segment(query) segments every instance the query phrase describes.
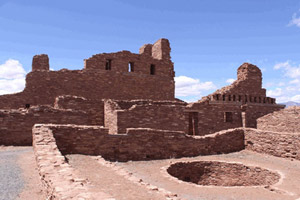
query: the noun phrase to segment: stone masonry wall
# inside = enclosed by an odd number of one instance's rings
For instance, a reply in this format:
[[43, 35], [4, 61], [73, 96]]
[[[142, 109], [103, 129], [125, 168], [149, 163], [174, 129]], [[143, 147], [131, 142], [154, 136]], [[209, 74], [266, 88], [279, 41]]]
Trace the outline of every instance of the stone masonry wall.
[[279, 157], [287, 158], [291, 158], [295, 159], [300, 160], [300, 132], [296, 133], [291, 133], [277, 132], [267, 131], [256, 129], [245, 129], [245, 146], [247, 150], [251, 150], [259, 153], [263, 153], [268, 154]]
[[184, 112], [186, 104], [181, 102], [169, 101], [140, 101], [134, 100], [132, 101], [106, 101], [105, 104], [112, 104], [107, 106], [107, 108], [112, 108], [105, 110], [106, 125], [108, 125], [111, 134], [125, 134], [127, 128], [148, 128], [164, 130], [175, 131], [180, 131], [187, 132], [187, 120], [186, 116]]
[[[266, 97], [266, 90], [262, 86], [262, 74], [260, 70], [257, 66], [248, 63], [244, 63], [237, 69], [237, 80], [230, 85], [222, 88], [196, 102], [188, 104], [186, 111], [189, 116], [189, 134], [203, 135], [212, 133], [230, 128], [247, 127], [256, 128], [257, 124], [256, 119], [265, 115], [284, 108], [284, 105], [277, 105], [274, 98]], [[198, 121], [197, 125], [193, 124]], [[196, 129], [198, 131], [192, 131]]]
[[300, 107], [298, 106], [294, 106], [272, 113], [269, 114], [259, 118], [257, 121], [257, 128], [263, 130], [268, 131], [285, 132], [296, 133], [300, 133]]
[[[241, 115], [240, 104], [236, 103], [229, 103], [225, 104], [219, 103], [220, 104], [214, 103], [196, 103], [190, 110], [189, 106], [187, 109], [189, 113], [194, 113], [197, 115], [198, 119], [198, 133], [195, 135], [203, 135], [212, 134], [219, 131], [234, 128], [242, 127], [242, 120]], [[225, 119], [225, 112], [231, 112], [233, 113], [232, 120], [231, 122], [226, 122]], [[191, 129], [192, 123], [190, 117], [190, 129], [188, 133], [191, 135], [193, 134]]]
[[[170, 49], [168, 40], [162, 39], [152, 45], [153, 49], [148, 49], [148, 53], [141, 50], [141, 54], [134, 54], [127, 51], [106, 54], [106, 53], [94, 55], [90, 58], [85, 60], [85, 66], [83, 70], [70, 70], [64, 69], [57, 71], [49, 71], [49, 61], [48, 56], [44, 54], [33, 57], [32, 72], [28, 73], [26, 77], [26, 86], [23, 92], [7, 95], [0, 95], [0, 109], [23, 108], [26, 104], [35, 105], [43, 105], [47, 104], [52, 105], [56, 97], [65, 95], [80, 96], [85, 98], [94, 100], [107, 99], [119, 99], [123, 100], [140, 99], [167, 100], [174, 100], [174, 92], [175, 88], [174, 81], [174, 74], [173, 64], [170, 58]], [[129, 65], [132, 68], [129, 70]]]
[[28, 109], [10, 110], [0, 110], [0, 145], [32, 145], [32, 128], [34, 124], [39, 123], [72, 124], [80, 124], [84, 125], [93, 124], [93, 121], [87, 113], [83, 111], [79, 111], [59, 109], [55, 109], [51, 107], [47, 106], [39, 106], [35, 107], [32, 107]]
[[[127, 134], [115, 135], [108, 134], [108, 130], [101, 127], [91, 127], [71, 125], [43, 125], [49, 128], [52, 132], [59, 150], [64, 154], [77, 154], [100, 155], [106, 159], [115, 161], [142, 160], [163, 159], [173, 157], [182, 157], [213, 154], [226, 153], [238, 151], [244, 149], [244, 141], [243, 130], [230, 130], [221, 132], [207, 136], [198, 136], [194, 137], [186, 135], [182, 132], [137, 128], [127, 129]], [[34, 130], [33, 134], [38, 134]]]
[[72, 199], [85, 199], [94, 200], [101, 199], [105, 200], [112, 199], [109, 195], [101, 192], [96, 193], [92, 191], [90, 184], [86, 179], [83, 179], [77, 175], [76, 170], [69, 165], [66, 161], [65, 157], [61, 153], [57, 147], [56, 142], [51, 129], [46, 126], [37, 124], [33, 128], [33, 144], [34, 152], [40, 177], [43, 184], [44, 188], [48, 195], [49, 199], [53, 200]]
[[76, 111], [82, 111], [86, 112], [89, 117], [90, 124], [99, 125], [104, 125], [104, 104], [103, 100], [93, 100], [82, 97], [66, 95], [62, 96], [56, 97], [54, 104], [54, 108], [59, 109], [70, 109]]

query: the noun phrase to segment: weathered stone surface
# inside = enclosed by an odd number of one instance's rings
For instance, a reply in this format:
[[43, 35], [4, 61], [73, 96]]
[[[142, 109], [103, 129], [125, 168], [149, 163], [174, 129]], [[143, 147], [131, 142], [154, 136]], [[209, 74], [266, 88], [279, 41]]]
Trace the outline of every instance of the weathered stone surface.
[[[203, 98], [197, 102], [191, 103], [188, 105], [186, 110], [189, 115], [189, 134], [202, 135], [210, 134], [221, 130], [225, 130], [231, 128], [245, 127], [256, 128], [256, 119], [265, 115], [284, 108], [284, 106], [276, 104], [275, 99], [266, 96], [266, 90], [262, 86], [262, 74], [260, 70], [257, 66], [247, 63], [245, 63], [239, 67], [237, 73], [237, 80], [230, 85], [222, 88], [211, 94]], [[231, 120], [226, 120], [226, 114], [231, 114]]]
[[254, 151], [261, 153], [269, 154], [274, 156], [286, 158], [293, 158], [299, 160], [300, 160], [300, 132], [298, 133], [285, 133], [279, 132], [267, 131], [256, 129], [245, 129], [245, 145], [246, 149]]
[[[189, 136], [179, 131], [158, 130], [142, 128], [133, 128], [127, 129], [127, 134], [115, 135], [108, 134], [108, 129], [98, 126], [61, 125], [41, 125], [46, 128], [50, 129], [56, 142], [58, 149], [64, 154], [73, 154], [100, 155], [106, 159], [115, 161], [142, 160], [162, 159], [165, 158], [215, 154], [225, 153], [237, 151], [244, 149], [244, 137], [242, 129], [224, 131], [207, 136]], [[33, 135], [40, 135], [36, 131], [40, 132], [40, 129], [33, 129]]]
[[107, 100], [104, 102], [105, 108], [105, 127], [109, 128], [110, 134], [125, 134], [127, 128], [148, 128], [165, 130], [176, 131], [181, 131], [186, 132], [188, 128], [187, 123], [186, 114], [184, 113], [185, 109], [186, 103], [175, 101], [153, 101], [149, 100], [147, 101], [143, 100], [121, 101]]
[[247, 166], [237, 163], [232, 163], [213, 161], [197, 161], [193, 162], [179, 162], [171, 165], [167, 170], [169, 174], [179, 179], [180, 180], [206, 186], [210, 185], [215, 186], [224, 186], [228, 187], [233, 186], [255, 186], [266, 185], [264, 186], [272, 185], [279, 181], [280, 177], [279, 173], [272, 172], [266, 169], [263, 169], [259, 167]]
[[293, 106], [288, 108], [272, 113], [259, 118], [257, 121], [257, 128], [263, 130], [267, 131], [284, 132], [296, 133], [300, 133], [300, 107], [298, 106]]
[[104, 199], [108, 199], [113, 200], [110, 196], [104, 193], [95, 193], [91, 191], [90, 186], [87, 180], [77, 177], [75, 170], [67, 163], [64, 156], [62, 156], [59, 150], [56, 145], [55, 139], [53, 136], [52, 130], [46, 126], [37, 124], [33, 128], [33, 145], [36, 158], [37, 164], [41, 179], [45, 188], [45, 190], [51, 199], [55, 200], [70, 199], [86, 199], [93, 200]]

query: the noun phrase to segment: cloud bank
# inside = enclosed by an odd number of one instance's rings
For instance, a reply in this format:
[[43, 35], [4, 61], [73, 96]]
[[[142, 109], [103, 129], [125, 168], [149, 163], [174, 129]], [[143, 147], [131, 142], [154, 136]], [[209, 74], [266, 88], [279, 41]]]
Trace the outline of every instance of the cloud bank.
[[25, 87], [25, 78], [26, 72], [21, 64], [18, 60], [10, 59], [5, 62], [5, 63], [0, 65], [0, 95], [5, 94], [9, 94], [18, 92], [22, 91]]
[[175, 93], [176, 97], [183, 97], [184, 100], [191, 101], [191, 100], [187, 100], [188, 98], [192, 98], [192, 102], [193, 101], [200, 99], [201, 96], [203, 91], [208, 91], [214, 89], [216, 89], [216, 87], [213, 82], [210, 81], [206, 82], [202, 82], [198, 79], [190, 78], [192, 77], [182, 76], [177, 76], [179, 77], [175, 77]]

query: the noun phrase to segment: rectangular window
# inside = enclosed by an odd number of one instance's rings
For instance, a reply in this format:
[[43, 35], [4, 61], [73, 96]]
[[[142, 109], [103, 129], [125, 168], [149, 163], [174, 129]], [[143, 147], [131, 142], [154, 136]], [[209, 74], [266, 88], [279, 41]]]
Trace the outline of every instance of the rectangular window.
[[128, 65], [128, 72], [134, 72], [134, 62], [129, 62]]
[[107, 59], [106, 62], [105, 70], [111, 70], [111, 60], [109, 59]]
[[150, 69], [150, 73], [151, 75], [155, 75], [156, 71], [155, 69], [155, 65], [151, 64]]
[[225, 112], [224, 115], [224, 122], [233, 122], [233, 113], [231, 112]]

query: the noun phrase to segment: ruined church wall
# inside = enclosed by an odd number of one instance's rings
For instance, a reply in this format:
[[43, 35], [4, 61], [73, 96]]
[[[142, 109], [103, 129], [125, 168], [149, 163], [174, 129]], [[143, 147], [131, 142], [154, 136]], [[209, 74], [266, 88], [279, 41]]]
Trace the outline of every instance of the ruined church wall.
[[[187, 108], [188, 113], [196, 113], [198, 117], [198, 135], [203, 135], [212, 134], [219, 131], [234, 128], [242, 127], [242, 119], [241, 115], [240, 104], [236, 103], [210, 103], [206, 102], [208, 103], [195, 103], [195, 105], [191, 108]], [[232, 113], [232, 121], [228, 122], [225, 121], [225, 112], [229, 112]], [[190, 128], [193, 126], [190, 117], [189, 121], [190, 125], [189, 126]], [[192, 130], [190, 129], [189, 130], [189, 134], [192, 134]]]
[[57, 96], [67, 95], [80, 96], [89, 99], [125, 99], [142, 99], [165, 100], [174, 100], [174, 82], [173, 78], [161, 77], [157, 75], [135, 74], [129, 72], [125, 72], [121, 74], [111, 71], [89, 70], [71, 70], [49, 71], [41, 71], [37, 70], [29, 73], [26, 77], [26, 87], [24, 91], [20, 93], [12, 95], [6, 95], [0, 96], [0, 109], [7, 108], [23, 108], [25, 104], [36, 105], [53, 105], [54, 101]]
[[119, 52], [106, 54], [108, 53], [94, 55], [90, 58], [84, 60], [84, 69], [88, 70], [92, 69], [93, 70], [106, 71], [106, 62], [109, 61], [110, 63], [110, 71], [116, 73], [120, 73], [120, 74], [129, 72], [130, 66], [131, 64], [131, 74], [150, 75], [151, 70], [151, 65], [155, 67], [154, 75], [159, 76], [163, 76], [171, 78], [175, 75], [173, 68], [173, 63], [169, 60], [162, 60], [154, 59], [153, 57], [145, 55], [135, 54], [128, 51], [123, 51]]
[[280, 110], [284, 108], [284, 106], [275, 104], [260, 104], [250, 103], [246, 105], [246, 120], [245, 127], [252, 128], [258, 128], [257, 124], [257, 120], [261, 117], [270, 113], [272, 113], [275, 111], [276, 111]]

